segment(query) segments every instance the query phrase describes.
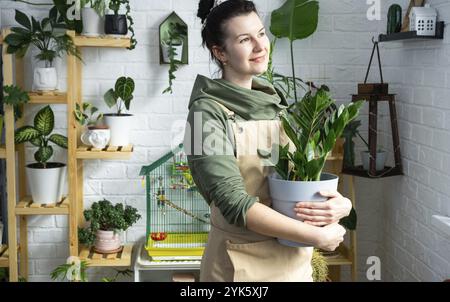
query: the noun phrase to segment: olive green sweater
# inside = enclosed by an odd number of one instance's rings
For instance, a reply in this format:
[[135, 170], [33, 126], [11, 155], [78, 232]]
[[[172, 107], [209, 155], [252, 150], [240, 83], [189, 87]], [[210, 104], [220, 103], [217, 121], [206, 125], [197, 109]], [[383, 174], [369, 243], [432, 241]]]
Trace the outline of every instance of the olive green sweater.
[[269, 120], [276, 119], [279, 112], [287, 107], [287, 102], [270, 84], [263, 80], [257, 78], [253, 78], [252, 89], [243, 88], [224, 79], [210, 79], [202, 75], [198, 75], [193, 88], [189, 104], [188, 125], [185, 136], [184, 144], [193, 178], [201, 194], [210, 205], [213, 200], [227, 221], [231, 224], [246, 227], [246, 211], [257, 201], [259, 197], [249, 195], [246, 191], [233, 150], [234, 146], [232, 130], [228, 127], [230, 122], [227, 115], [215, 101], [220, 103], [236, 114], [236, 120]]

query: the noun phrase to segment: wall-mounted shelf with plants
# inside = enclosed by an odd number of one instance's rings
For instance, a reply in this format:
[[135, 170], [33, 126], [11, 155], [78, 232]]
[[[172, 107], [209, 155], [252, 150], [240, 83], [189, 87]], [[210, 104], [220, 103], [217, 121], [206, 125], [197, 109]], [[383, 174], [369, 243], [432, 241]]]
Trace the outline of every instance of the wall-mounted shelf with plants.
[[443, 21], [441, 21], [436, 23], [436, 31], [435, 35], [429, 36], [418, 35], [416, 31], [411, 31], [401, 32], [386, 34], [380, 34], [379, 37], [379, 42], [403, 41], [411, 41], [434, 40], [442, 40], [444, 37], [444, 29], [445, 25]]
[[172, 89], [173, 80], [176, 78], [175, 73], [178, 69], [180, 65], [188, 64], [188, 60], [189, 56], [188, 51], [188, 28], [186, 23], [173, 11], [160, 25], [159, 29], [160, 59], [160, 64], [169, 64], [169, 86], [162, 93], [173, 92]]

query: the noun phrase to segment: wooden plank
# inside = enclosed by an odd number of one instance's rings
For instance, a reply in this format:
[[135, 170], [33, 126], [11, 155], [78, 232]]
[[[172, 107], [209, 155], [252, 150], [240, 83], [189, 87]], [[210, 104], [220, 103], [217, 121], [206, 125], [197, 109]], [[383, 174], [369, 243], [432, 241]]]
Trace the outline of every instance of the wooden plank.
[[83, 151], [77, 150], [76, 155], [77, 153], [76, 157], [79, 159], [99, 159], [114, 160], [112, 159], [123, 160], [130, 159], [132, 154], [132, 152], [113, 152], [105, 151], [97, 152], [87, 151]]
[[116, 253], [112, 253], [114, 254], [108, 254], [106, 255], [106, 259], [111, 260], [119, 259], [118, 258], [118, 254]]
[[18, 203], [16, 207], [17, 208], [23, 208], [27, 207], [29, 202], [22, 201]]
[[126, 146], [122, 147], [122, 150], [120, 151], [125, 152], [132, 152], [133, 148], [133, 146], [131, 145]]
[[26, 216], [23, 216], [19, 218], [20, 222], [20, 244], [21, 248], [19, 252], [20, 256], [20, 264], [19, 268], [20, 276], [26, 278], [28, 278], [28, 221]]
[[45, 204], [44, 207], [47, 208], [55, 208], [56, 206], [56, 204], [54, 203], [48, 203], [50, 204]]
[[131, 258], [132, 248], [134, 246], [130, 245], [125, 245], [123, 251], [122, 250], [122, 254], [121, 258], [123, 259], [126, 259]]
[[74, 44], [78, 47], [95, 47], [122, 48], [126, 48], [130, 47], [131, 43], [130, 38], [126, 37], [122, 38], [122, 37], [119, 38], [106, 35], [99, 37], [87, 37], [79, 35], [75, 35], [74, 31], [69, 31], [67, 33], [73, 37]]
[[94, 260], [98, 260], [103, 258], [103, 254], [98, 253], [94, 252], [92, 256], [93, 261]]
[[82, 247], [82, 249], [79, 255], [79, 257], [81, 260], [85, 260], [88, 259], [89, 255], [90, 252], [88, 248], [84, 247]]
[[116, 152], [118, 150], [118, 146], [108, 146], [107, 149], [108, 152]]
[[29, 206], [29, 208], [36, 209], [42, 208], [42, 204], [36, 203], [32, 202], [34, 203], [31, 203]]
[[[53, 203], [49, 204], [32, 203], [30, 196], [27, 196], [15, 206], [15, 214], [20, 216], [37, 215], [69, 215], [69, 206], [60, 207]], [[64, 202], [68, 202], [65, 204], [68, 205], [69, 201], [68, 198], [63, 198]]]
[[67, 93], [63, 92], [60, 92], [56, 91], [57, 92], [29, 92], [30, 99], [29, 103], [32, 104], [67, 104]]
[[0, 146], [0, 159], [5, 159], [6, 157], [6, 150], [5, 146], [1, 145], [3, 146]]

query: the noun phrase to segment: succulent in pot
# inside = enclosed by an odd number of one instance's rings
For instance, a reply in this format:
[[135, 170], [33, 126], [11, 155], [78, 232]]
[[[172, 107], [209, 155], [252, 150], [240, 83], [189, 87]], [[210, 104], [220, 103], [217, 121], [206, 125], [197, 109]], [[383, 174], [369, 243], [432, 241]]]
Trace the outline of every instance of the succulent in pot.
[[81, 228], [78, 230], [80, 243], [90, 246], [95, 246], [96, 251], [103, 253], [108, 253], [117, 252], [121, 247], [121, 243], [119, 233], [121, 231], [125, 231], [140, 219], [141, 217], [137, 209], [130, 206], [124, 206], [120, 203], [114, 205], [109, 201], [105, 199], [93, 203], [90, 209], [84, 210], [84, 217], [89, 224], [87, 228]]
[[54, 114], [50, 106], [45, 106], [35, 116], [33, 126], [24, 126], [17, 129], [15, 135], [15, 143], [18, 144], [26, 142], [30, 142], [34, 146], [39, 147], [34, 156], [36, 163], [26, 165], [27, 178], [33, 201], [37, 203], [57, 203], [62, 200], [64, 187], [66, 180], [66, 164], [58, 162], [48, 162], [53, 155], [53, 150], [52, 143], [66, 150], [68, 146], [67, 137], [60, 134], [52, 133], [54, 128]]
[[[360, 101], [346, 105], [341, 105], [337, 110], [330, 110], [335, 102], [327, 90], [320, 88], [315, 93], [311, 91], [307, 92], [301, 101], [293, 104], [289, 109], [287, 115], [281, 118], [283, 127], [291, 142], [285, 146], [279, 146], [279, 159], [275, 166], [276, 173], [271, 174], [268, 179], [273, 208], [289, 217], [297, 219], [294, 210], [295, 204], [300, 201], [323, 201], [327, 200], [318, 193], [324, 191], [337, 191], [338, 181], [338, 176], [327, 173], [322, 173], [327, 157], [333, 149], [337, 140], [341, 135], [346, 125], [358, 115], [362, 102]], [[298, 243], [279, 238], [280, 243], [290, 246], [305, 246]]]
[[[135, 48], [137, 44], [135, 37], [134, 26], [133, 28], [134, 23], [133, 19], [130, 13], [131, 9], [130, 5], [129, 0], [110, 0], [108, 8], [114, 12], [114, 14], [106, 14], [105, 19], [105, 33], [111, 35], [127, 35], [128, 31], [132, 32], [131, 33], [131, 46], [128, 48], [131, 50]], [[126, 10], [126, 14], [119, 14], [122, 5], [124, 5]]]
[[49, 11], [49, 16], [43, 19], [39, 22], [33, 17], [29, 18], [26, 14], [18, 10], [15, 11], [15, 20], [22, 27], [11, 27], [11, 33], [4, 38], [7, 45], [7, 53], [11, 54], [15, 54], [23, 58], [32, 44], [40, 51], [35, 57], [39, 62], [44, 62], [44, 67], [35, 67], [33, 79], [33, 90], [43, 91], [56, 90], [58, 82], [56, 69], [53, 65], [56, 58], [66, 54], [73, 55], [80, 59], [80, 55], [71, 38], [64, 32], [65, 24], [59, 22], [58, 13], [56, 6]]
[[111, 131], [111, 139], [110, 144], [113, 146], [126, 146], [130, 144], [130, 140], [129, 137], [133, 119], [133, 115], [129, 114], [123, 113], [124, 109], [129, 110], [131, 101], [134, 98], [133, 93], [135, 88], [135, 84], [133, 79], [129, 77], [119, 77], [116, 82], [114, 90], [113, 87], [105, 93], [104, 98], [105, 102], [110, 108], [116, 106], [117, 110], [117, 113], [111, 114], [104, 114], [105, 122]]

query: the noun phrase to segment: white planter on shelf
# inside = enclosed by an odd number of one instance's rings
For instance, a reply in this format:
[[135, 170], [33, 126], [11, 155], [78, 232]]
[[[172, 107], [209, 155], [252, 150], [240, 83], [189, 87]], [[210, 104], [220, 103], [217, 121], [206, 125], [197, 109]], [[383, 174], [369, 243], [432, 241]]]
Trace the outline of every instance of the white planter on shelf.
[[[168, 44], [163, 41], [161, 44], [162, 44], [163, 60], [166, 63], [170, 63], [169, 54], [169, 48], [170, 48], [169, 44]], [[181, 61], [182, 59], [183, 47], [183, 43], [179, 44], [181, 45], [172, 45], [172, 46], [175, 50], [176, 55], [174, 57], [175, 60]]]
[[37, 67], [34, 69], [33, 86], [33, 90], [38, 91], [51, 91], [56, 90], [58, 84], [58, 80], [56, 68], [54, 67], [45, 68], [41, 67]]
[[110, 146], [126, 146], [130, 145], [130, 131], [132, 127], [133, 120], [133, 115], [129, 114], [123, 114], [119, 115], [115, 114], [105, 114], [104, 117], [105, 124], [109, 127], [110, 131]]
[[67, 171], [67, 165], [60, 163], [47, 163], [47, 168], [41, 168], [39, 164], [34, 163], [26, 166], [26, 173], [33, 202], [46, 204], [49, 203], [56, 203], [62, 201], [64, 187], [65, 187]]
[[83, 30], [82, 35], [92, 37], [97, 37], [103, 34], [104, 34], [104, 18], [98, 15], [98, 13], [92, 8], [82, 8], [81, 11], [83, 26]]
[[95, 250], [100, 253], [107, 253], [118, 252], [118, 251], [121, 247], [121, 242], [119, 234], [112, 231], [108, 231], [98, 230], [96, 233], [96, 237], [94, 245], [95, 246]]
[[[376, 160], [376, 170], [379, 171], [383, 170], [385, 166], [386, 158], [386, 152], [384, 151], [377, 151]], [[368, 151], [362, 151], [360, 152], [362, 163], [364, 170], [368, 171], [370, 168], [370, 152]]]
[[[270, 191], [270, 195], [272, 200], [272, 208], [277, 211], [289, 217], [299, 220], [294, 210], [295, 204], [301, 201], [320, 202], [326, 201], [329, 198], [320, 195], [319, 191], [336, 191], [338, 186], [338, 176], [328, 173], [321, 173], [321, 181], [289, 181], [281, 179], [278, 174], [274, 173], [268, 177]], [[293, 247], [305, 247], [310, 245], [303, 244], [280, 238], [277, 239], [281, 244]]]

